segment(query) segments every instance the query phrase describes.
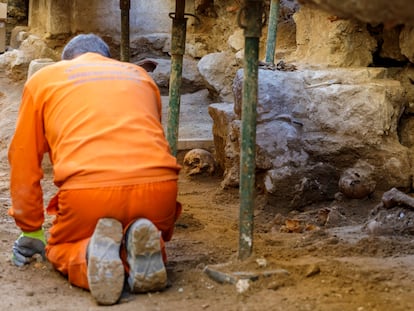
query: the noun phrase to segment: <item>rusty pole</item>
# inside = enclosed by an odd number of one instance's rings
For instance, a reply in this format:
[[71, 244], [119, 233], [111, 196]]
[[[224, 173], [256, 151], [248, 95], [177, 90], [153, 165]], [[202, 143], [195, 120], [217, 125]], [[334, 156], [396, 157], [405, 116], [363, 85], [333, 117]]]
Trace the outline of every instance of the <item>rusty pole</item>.
[[169, 87], [169, 101], [167, 127], [167, 139], [169, 143], [172, 155], [176, 156], [177, 152], [178, 139], [179, 121], [181, 92], [182, 76], [183, 56], [185, 52], [186, 28], [187, 19], [185, 17], [185, 0], [176, 0], [176, 9], [175, 14], [169, 14], [173, 19], [172, 27], [171, 50], [171, 69]]
[[259, 42], [262, 26], [263, 1], [251, 1], [247, 0], [244, 7], [239, 14], [239, 25], [244, 28], [245, 44], [244, 69], [244, 75], [242, 97], [241, 149], [240, 156], [240, 185], [239, 189], [240, 195], [239, 234], [239, 252], [238, 256], [241, 260], [246, 259], [251, 256], [253, 245], [253, 218], [255, 191], [256, 145], [256, 112], [258, 93], [258, 72]]
[[279, 11], [279, 0], [271, 0], [268, 28], [267, 38], [266, 57], [266, 62], [269, 63], [274, 64], [274, 56], [276, 48], [277, 36], [277, 31]]
[[120, 56], [120, 60], [122, 61], [129, 62], [130, 58], [130, 0], [120, 0], [121, 18], [121, 33]]

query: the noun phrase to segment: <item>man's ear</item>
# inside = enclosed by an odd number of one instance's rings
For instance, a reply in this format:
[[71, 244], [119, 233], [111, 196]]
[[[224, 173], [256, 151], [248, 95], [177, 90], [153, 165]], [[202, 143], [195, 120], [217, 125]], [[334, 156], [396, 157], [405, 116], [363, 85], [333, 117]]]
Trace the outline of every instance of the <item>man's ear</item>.
[[157, 66], [159, 64], [156, 62], [148, 59], [144, 59], [144, 60], [139, 61], [135, 64], [143, 68], [148, 72], [153, 72]]

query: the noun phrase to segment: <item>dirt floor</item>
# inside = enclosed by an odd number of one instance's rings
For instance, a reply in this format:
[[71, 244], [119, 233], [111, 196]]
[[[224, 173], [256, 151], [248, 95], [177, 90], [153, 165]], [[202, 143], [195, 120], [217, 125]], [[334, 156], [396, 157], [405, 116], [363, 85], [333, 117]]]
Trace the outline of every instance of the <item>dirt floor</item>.
[[[364, 225], [375, 207], [381, 200], [381, 194], [362, 200], [350, 200], [342, 199], [319, 206], [310, 206], [302, 211], [288, 211], [267, 207], [263, 198], [258, 197], [255, 211], [253, 249], [253, 254], [248, 260], [238, 261], [238, 222], [239, 202], [237, 189], [221, 190], [219, 176], [202, 176], [191, 178], [181, 174], [179, 184], [179, 199], [183, 205], [183, 214], [177, 223], [174, 238], [166, 247], [169, 255], [168, 272], [171, 286], [163, 292], [138, 295], [125, 295], [120, 304], [108, 307], [99, 307], [88, 292], [72, 286], [46, 262], [35, 262], [20, 269], [12, 265], [10, 260], [12, 244], [20, 233], [7, 213], [10, 203], [8, 184], [7, 144], [12, 134], [23, 83], [10, 81], [0, 72], [0, 305], [0, 310], [46, 310], [50, 311], [95, 310], [242, 310], [352, 310], [356, 311], [373, 310], [414, 310], [414, 238], [412, 230], [389, 232], [385, 235], [368, 234]], [[412, 228], [412, 211], [399, 207], [382, 216], [382, 221], [406, 221], [407, 228]], [[56, 190], [50, 181], [50, 172], [46, 172], [47, 178], [44, 184], [46, 202]], [[52, 220], [48, 217], [44, 227], [49, 228]]]

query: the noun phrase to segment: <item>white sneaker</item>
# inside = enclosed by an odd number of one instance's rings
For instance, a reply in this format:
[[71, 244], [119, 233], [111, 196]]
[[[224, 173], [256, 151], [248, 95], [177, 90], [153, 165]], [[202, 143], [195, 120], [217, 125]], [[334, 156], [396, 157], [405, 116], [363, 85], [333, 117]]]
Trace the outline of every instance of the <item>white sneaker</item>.
[[119, 299], [122, 293], [124, 283], [125, 273], [124, 267], [120, 255], [120, 247], [123, 235], [122, 225], [118, 220], [107, 218], [103, 218], [98, 221], [95, 229], [88, 246], [87, 256], [88, 260], [87, 274], [90, 291], [92, 295], [96, 300], [98, 304], [105, 305], [111, 305], [116, 303]]
[[151, 221], [142, 218], [134, 222], [128, 230], [126, 239], [127, 259], [130, 269], [128, 278], [128, 282], [130, 289], [133, 293], [138, 293], [161, 290], [165, 288], [167, 284], [167, 274], [162, 257], [160, 241], [161, 233]]

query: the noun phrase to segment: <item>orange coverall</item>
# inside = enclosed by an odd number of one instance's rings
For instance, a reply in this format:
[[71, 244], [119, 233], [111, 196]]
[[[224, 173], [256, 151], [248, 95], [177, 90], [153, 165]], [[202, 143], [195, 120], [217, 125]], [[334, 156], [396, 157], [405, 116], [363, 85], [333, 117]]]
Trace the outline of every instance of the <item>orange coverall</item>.
[[142, 217], [150, 219], [162, 232], [163, 242], [171, 239], [175, 222], [181, 211], [181, 205], [176, 201], [179, 166], [175, 158], [170, 153], [161, 122], [161, 101], [158, 87], [144, 69], [133, 64], [120, 62], [94, 53], [87, 53], [70, 60], [61, 61], [46, 67], [34, 74], [25, 85], [15, 133], [9, 149], [9, 161], [11, 168], [11, 188], [12, 207], [8, 211], [22, 231], [29, 232], [40, 230], [44, 221], [43, 193], [40, 182], [43, 177], [42, 160], [44, 154], [48, 153], [53, 165], [54, 182], [60, 190], [50, 202], [46, 212], [55, 216], [46, 248], [46, 256], [55, 268], [66, 276], [73, 285], [88, 289], [87, 275], [86, 248], [99, 218], [112, 217], [122, 222], [125, 230], [136, 219]]

